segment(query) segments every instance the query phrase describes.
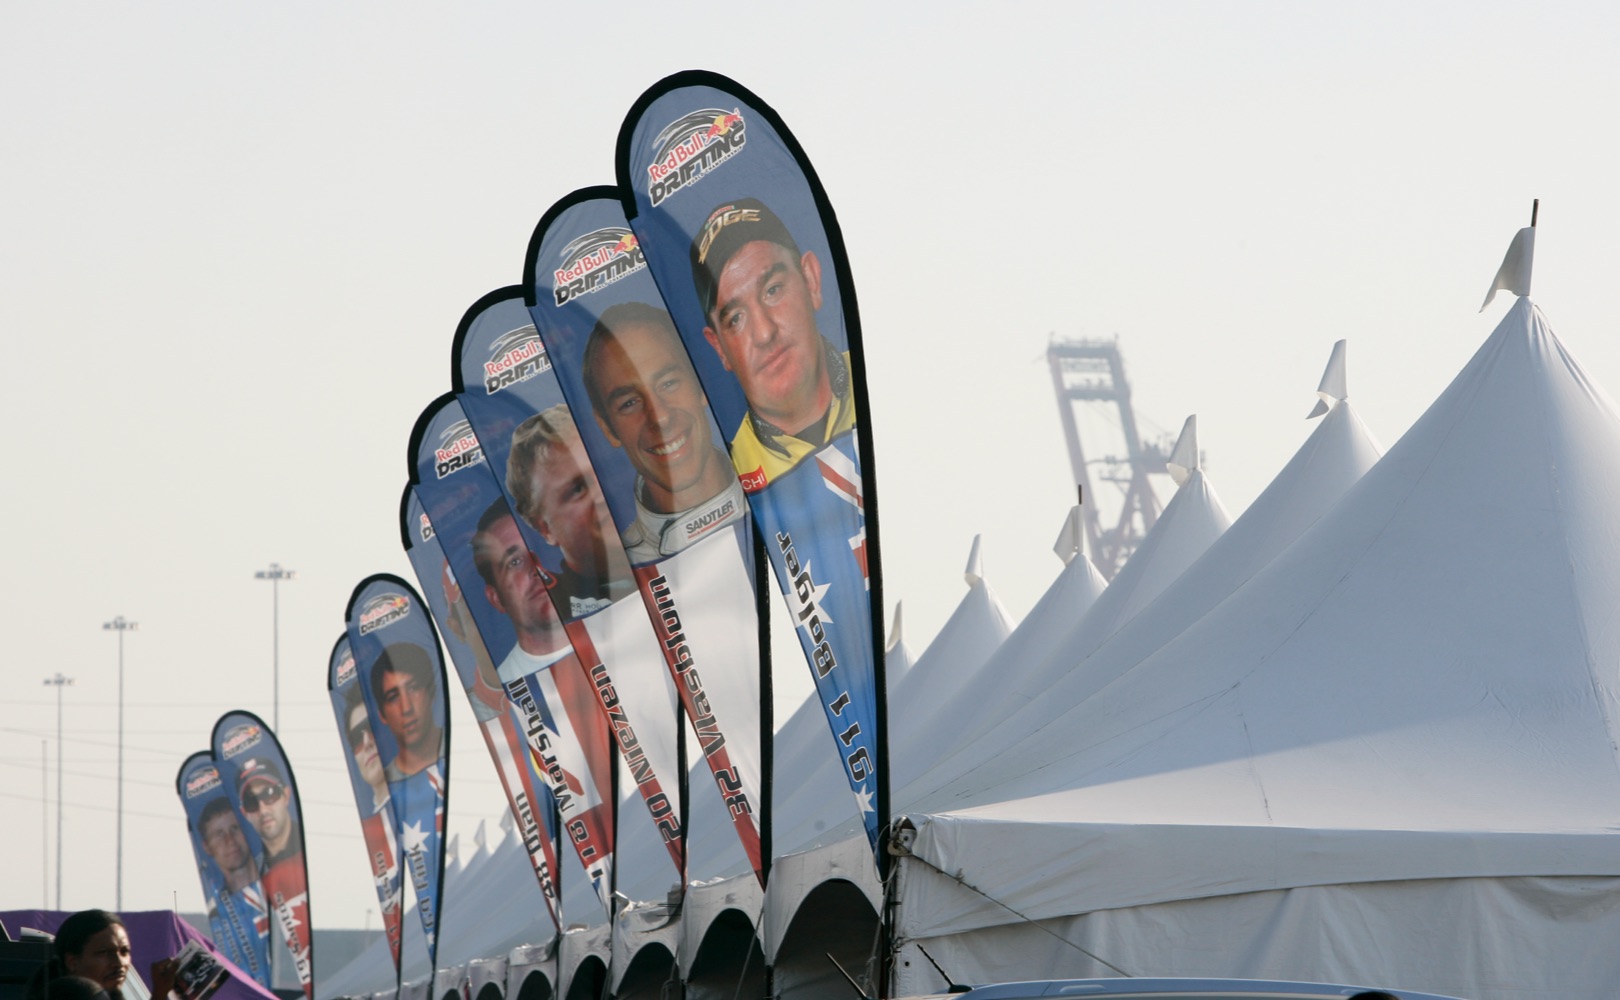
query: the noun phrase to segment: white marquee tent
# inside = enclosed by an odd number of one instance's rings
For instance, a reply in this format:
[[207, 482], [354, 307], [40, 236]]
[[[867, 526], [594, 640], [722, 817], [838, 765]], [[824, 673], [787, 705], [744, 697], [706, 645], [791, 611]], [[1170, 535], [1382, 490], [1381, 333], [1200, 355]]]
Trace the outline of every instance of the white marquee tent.
[[901, 993], [939, 985], [922, 947], [958, 979], [1106, 971], [1089, 953], [1133, 973], [1239, 974], [1382, 982], [1478, 998], [1611, 996], [1620, 976], [1620, 772], [1616, 725], [1620, 662], [1620, 548], [1609, 507], [1620, 491], [1620, 420], [1527, 299], [1520, 300], [1448, 389], [1340, 503], [1215, 608], [1094, 693], [912, 807], [900, 885]]

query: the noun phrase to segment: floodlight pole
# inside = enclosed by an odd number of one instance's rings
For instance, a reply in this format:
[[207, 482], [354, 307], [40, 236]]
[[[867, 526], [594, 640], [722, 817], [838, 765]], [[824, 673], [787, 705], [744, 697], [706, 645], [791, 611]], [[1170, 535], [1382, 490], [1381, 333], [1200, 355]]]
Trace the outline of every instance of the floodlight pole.
[[103, 624], [103, 629], [114, 631], [118, 634], [118, 733], [116, 869], [115, 907], [118, 912], [122, 911], [122, 859], [123, 803], [124, 711], [124, 633], [138, 628], [138, 623], [126, 620], [121, 614], [111, 621]]
[[61, 911], [62, 804], [63, 710], [63, 687], [73, 684], [74, 680], [57, 672], [54, 677], [45, 679], [43, 683], [56, 688], [58, 705], [57, 720], [57, 805], [56, 883], [55, 909]]
[[41, 744], [42, 820], [42, 907], [49, 908], [49, 883], [48, 879], [49, 867], [48, 814], [48, 741], [42, 739]]
[[273, 597], [273, 699], [272, 729], [279, 732], [279, 584], [281, 580], [294, 578], [296, 572], [284, 569], [277, 563], [272, 562], [267, 570], [255, 571], [255, 579], [272, 581]]

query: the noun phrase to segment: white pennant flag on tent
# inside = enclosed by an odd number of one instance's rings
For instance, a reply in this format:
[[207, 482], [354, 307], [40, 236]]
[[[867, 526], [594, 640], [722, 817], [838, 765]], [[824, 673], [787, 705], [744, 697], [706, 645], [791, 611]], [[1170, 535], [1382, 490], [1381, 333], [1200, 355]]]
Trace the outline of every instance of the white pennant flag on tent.
[[902, 618], [902, 602], [896, 601], [894, 614], [891, 619], [891, 625], [889, 637], [885, 649], [885, 653], [892, 653], [903, 643]]
[[459, 866], [459, 833], [452, 836], [445, 851], [445, 868], [447, 873], [457, 870]]
[[1307, 419], [1313, 419], [1328, 413], [1332, 406], [1347, 399], [1345, 360], [1346, 341], [1341, 339], [1335, 343], [1317, 391], [1319, 399]]
[[967, 564], [964, 571], [964, 580], [970, 587], [982, 581], [983, 577], [982, 559], [980, 550], [981, 542], [981, 536], [975, 535]]
[[1084, 555], [1084, 537], [1083, 508], [1079, 505], [1074, 505], [1066, 518], [1059, 535], [1053, 547], [1053, 551], [1066, 567], [1075, 557]]
[[1200, 467], [1199, 455], [1197, 446], [1196, 415], [1191, 415], [1187, 419], [1172, 451], [1166, 462], [1167, 469], [1178, 488], [1190, 478], [1191, 471]]
[[1530, 292], [1534, 250], [1535, 226], [1533, 209], [1532, 225], [1518, 231], [1509, 248], [1480, 309], [1481, 313], [1489, 306], [1498, 291], [1508, 291], [1520, 296], [1528, 296]]

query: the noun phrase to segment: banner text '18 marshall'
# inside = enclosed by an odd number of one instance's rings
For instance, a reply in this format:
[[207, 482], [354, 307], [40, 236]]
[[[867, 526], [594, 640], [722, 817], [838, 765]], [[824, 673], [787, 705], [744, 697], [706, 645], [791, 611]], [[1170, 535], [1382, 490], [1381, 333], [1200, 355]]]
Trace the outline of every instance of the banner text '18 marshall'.
[[[732, 826], [755, 873], [764, 883], [761, 813], [761, 677], [751, 529], [747, 502], [684, 346], [630, 231], [616, 188], [602, 187], [576, 190], [547, 211], [534, 232], [525, 267], [526, 305], [543, 342], [633, 571], [634, 578], [699, 748], [712, 775], [720, 799], [708, 812]], [[699, 814], [694, 800], [691, 835], [708, 814]], [[689, 878], [705, 880], [721, 871], [689, 871]]]
[[269, 955], [269, 921], [264, 902], [258, 862], [211, 751], [201, 751], [188, 757], [177, 774], [177, 791], [185, 811], [206, 905], [211, 934], [220, 952], [267, 990], [271, 987]]
[[255, 858], [270, 919], [279, 930], [306, 998], [313, 998], [312, 930], [301, 806], [293, 774], [277, 738], [256, 714], [239, 710], [226, 713], [216, 723], [210, 740], [214, 763], [239, 820]]
[[[410, 451], [413, 461], [411, 495], [419, 506], [407, 512], [403, 530], [412, 534], [409, 553], [437, 616], [443, 615], [446, 644], [474, 703], [474, 713], [491, 738], [515, 725], [519, 756], [538, 789], [550, 789], [545, 812], [553, 801], [567, 838], [607, 915], [611, 910], [614, 845], [611, 734], [595, 688], [575, 652], [511, 510], [458, 401], [448, 393], [426, 407], [412, 430]], [[444, 564], [430, 585], [421, 554], [428, 533]], [[496, 701], [504, 699], [504, 715], [494, 712]], [[521, 830], [529, 824], [518, 815]]]
[[404, 871], [409, 879], [428, 950], [430, 967], [436, 966], [437, 930], [443, 875], [443, 833], [449, 778], [448, 758], [449, 718], [444, 695], [445, 673], [437, 637], [422, 600], [405, 580], [389, 574], [377, 574], [362, 581], [353, 591], [346, 612], [346, 630], [368, 715], [382, 724], [373, 729], [389, 790], [389, 804]]
[[390, 792], [347, 633], [338, 638], [329, 657], [328, 686], [359, 816], [371, 876], [374, 883], [397, 981], [400, 977], [403, 893], [400, 858], [390, 805]]
[[849, 268], [832, 208], [802, 149], [775, 112], [737, 83], [715, 74], [691, 71], [662, 80], [637, 101], [620, 131], [616, 165], [621, 197], [634, 235], [686, 346], [726, 440], [734, 470], [751, 503], [874, 850], [888, 815], [881, 639], [883, 635], [875, 486], [860, 329]]
[[413, 487], [405, 487], [400, 514], [403, 545], [444, 642], [507, 797], [509, 809], [530, 860], [554, 927], [560, 929], [560, 903], [557, 886], [556, 804], [551, 787], [535, 766], [526, 738], [524, 720], [513, 709], [454, 571], [442, 551], [438, 536]]

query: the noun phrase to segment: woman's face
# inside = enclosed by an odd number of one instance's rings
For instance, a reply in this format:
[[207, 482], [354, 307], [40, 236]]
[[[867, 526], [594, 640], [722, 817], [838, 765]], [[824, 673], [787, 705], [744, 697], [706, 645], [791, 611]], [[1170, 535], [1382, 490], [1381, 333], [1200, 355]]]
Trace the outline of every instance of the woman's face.
[[110, 992], [118, 990], [123, 984], [131, 964], [130, 942], [124, 926], [114, 924], [90, 937], [79, 954], [68, 953], [63, 959], [68, 973], [89, 978], [98, 982]]

